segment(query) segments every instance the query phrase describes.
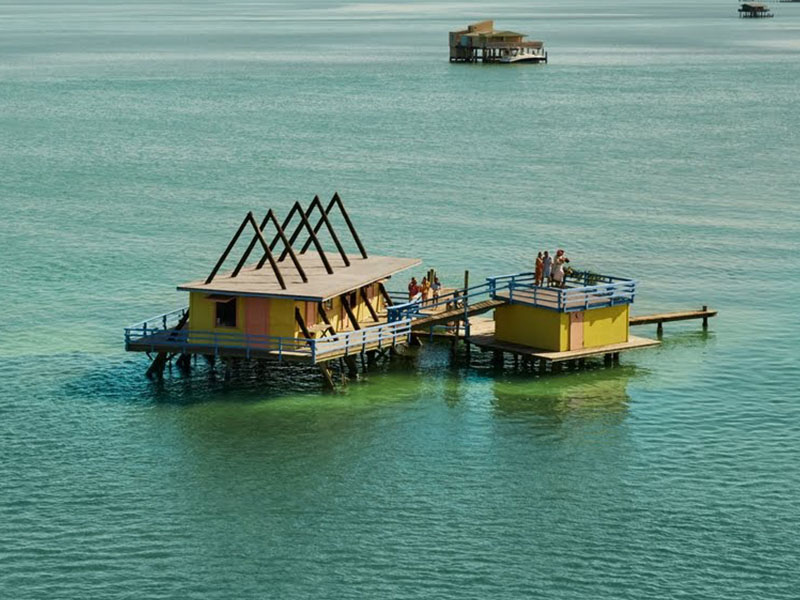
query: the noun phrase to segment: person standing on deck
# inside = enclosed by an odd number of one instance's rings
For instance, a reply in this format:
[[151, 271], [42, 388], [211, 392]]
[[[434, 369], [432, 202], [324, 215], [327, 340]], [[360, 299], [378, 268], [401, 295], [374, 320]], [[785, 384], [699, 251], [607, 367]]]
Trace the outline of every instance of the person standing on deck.
[[440, 291], [442, 287], [438, 277], [434, 277], [434, 281], [431, 286], [433, 302], [435, 303], [439, 298]]
[[412, 277], [410, 282], [408, 286], [409, 301], [413, 300], [416, 295], [420, 292], [419, 286], [415, 277]]
[[423, 306], [427, 302], [431, 286], [427, 278], [428, 277], [423, 277], [420, 289], [422, 300]]
[[551, 278], [557, 287], [564, 288], [565, 286], [565, 281], [564, 264], [569, 263], [569, 259], [565, 255], [563, 250], [559, 249], [557, 252], [556, 257], [553, 263], [552, 268]]
[[543, 258], [543, 282], [545, 282], [545, 285], [549, 285], [550, 281], [552, 261], [548, 251], [544, 251]]
[[535, 286], [541, 286], [543, 277], [543, 258], [541, 250], [537, 256], [535, 262]]

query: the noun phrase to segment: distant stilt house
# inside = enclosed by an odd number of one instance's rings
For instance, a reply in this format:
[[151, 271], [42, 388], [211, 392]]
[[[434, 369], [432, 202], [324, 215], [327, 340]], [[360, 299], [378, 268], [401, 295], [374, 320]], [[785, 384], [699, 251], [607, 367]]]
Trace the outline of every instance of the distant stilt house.
[[547, 55], [542, 41], [525, 41], [526, 35], [511, 31], [495, 30], [493, 20], [488, 20], [469, 25], [466, 30], [449, 32], [450, 62], [474, 62], [481, 61], [485, 63], [547, 62]]
[[749, 2], [747, 3], [742, 3], [738, 11], [740, 18], [766, 18], [774, 16], [767, 5], [762, 3], [755, 3]]

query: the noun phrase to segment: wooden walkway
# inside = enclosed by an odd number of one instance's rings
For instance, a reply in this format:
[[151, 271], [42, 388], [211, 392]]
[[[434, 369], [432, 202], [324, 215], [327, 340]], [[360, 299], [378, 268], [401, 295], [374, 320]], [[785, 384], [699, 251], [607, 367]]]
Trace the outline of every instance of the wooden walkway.
[[[465, 309], [462, 307], [442, 311], [413, 319], [411, 325], [414, 329], [432, 326], [453, 321], [465, 320]], [[469, 305], [466, 311], [467, 316], [470, 317], [482, 314], [494, 309], [498, 306], [505, 304], [505, 301], [489, 299]]]
[[707, 322], [708, 318], [716, 316], [718, 311], [714, 310], [710, 310], [706, 307], [700, 310], [662, 313], [630, 317], [630, 326], [652, 324], [656, 324], [660, 325], [666, 322], [685, 320], [699, 319], [703, 319], [703, 325], [707, 327]]

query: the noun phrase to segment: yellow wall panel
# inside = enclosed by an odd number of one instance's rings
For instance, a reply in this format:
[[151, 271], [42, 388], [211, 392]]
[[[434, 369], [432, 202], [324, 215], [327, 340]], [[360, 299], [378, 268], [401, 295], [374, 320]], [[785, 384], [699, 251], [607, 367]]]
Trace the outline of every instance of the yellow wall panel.
[[295, 319], [295, 307], [296, 303], [293, 299], [277, 298], [272, 298], [270, 302], [270, 311], [269, 334], [273, 336], [282, 337], [296, 337], [296, 334], [299, 329]]
[[499, 306], [495, 311], [495, 338], [500, 341], [504, 341], [552, 351], [562, 351], [568, 349], [568, 338], [569, 316], [565, 313], [561, 313], [541, 308], [515, 304]]
[[[236, 327], [220, 327], [216, 325], [216, 303], [206, 298], [206, 294], [202, 292], [190, 292], [190, 308], [189, 327], [190, 333], [189, 340], [198, 343], [213, 343], [213, 338], [206, 336], [201, 339], [191, 335], [191, 331], [200, 331], [224, 333], [243, 333], [245, 328], [245, 317], [244, 298], [236, 297]], [[224, 338], [218, 340], [219, 345], [225, 345]], [[237, 340], [232, 340], [228, 343], [235, 344], [241, 343]]]
[[199, 330], [208, 331], [213, 330], [215, 322], [215, 303], [205, 298], [206, 293], [190, 292], [189, 315], [189, 326], [190, 330]]
[[584, 348], [588, 348], [618, 343], [628, 342], [629, 326], [629, 304], [621, 305], [584, 311], [584, 327], [583, 336]]

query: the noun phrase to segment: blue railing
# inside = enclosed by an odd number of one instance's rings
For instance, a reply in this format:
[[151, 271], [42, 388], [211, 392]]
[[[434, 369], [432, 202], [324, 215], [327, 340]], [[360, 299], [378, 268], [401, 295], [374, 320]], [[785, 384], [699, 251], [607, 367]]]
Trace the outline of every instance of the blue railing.
[[461, 288], [427, 301], [423, 302], [419, 294], [410, 301], [405, 303], [387, 307], [387, 320], [391, 322], [403, 319], [416, 319], [436, 315], [437, 309], [452, 310], [457, 308], [468, 311], [470, 304], [474, 304], [476, 301], [489, 299], [491, 295], [490, 281], [465, 288]]
[[169, 329], [174, 329], [186, 315], [190, 307], [186, 306], [169, 312], [146, 319], [125, 329], [126, 335], [126, 343], [128, 340], [128, 331], [141, 331], [146, 335], [155, 333]]
[[486, 282], [464, 289], [458, 289], [434, 300], [422, 302], [419, 296], [409, 302], [387, 307], [387, 317], [390, 322], [401, 319], [416, 319], [432, 316], [443, 309], [464, 308], [464, 320], [468, 321], [470, 304], [489, 298], [498, 299], [515, 304], [525, 304], [562, 312], [570, 312], [634, 302], [636, 287], [636, 280], [597, 274], [586, 271], [574, 271], [565, 277], [566, 288], [535, 285], [535, 276], [533, 272], [524, 272], [487, 278]]
[[[371, 349], [379, 349], [409, 340], [411, 333], [410, 319], [406, 319], [345, 332], [328, 337], [311, 339], [273, 336], [235, 332], [182, 329], [173, 329], [183, 315], [181, 309], [142, 322], [124, 329], [126, 346], [149, 347], [152, 352], [167, 347], [183, 352], [199, 350], [217, 355], [222, 351], [233, 349], [242, 350], [248, 359], [254, 354], [270, 354], [281, 360], [290, 356], [294, 358], [307, 358], [314, 362], [335, 355], [345, 355]], [[173, 318], [175, 313], [179, 315], [177, 319]]]
[[513, 304], [522, 304], [562, 312], [573, 312], [634, 302], [637, 282], [635, 280], [596, 274], [589, 272], [573, 272], [565, 277], [565, 283], [573, 287], [555, 287], [535, 286], [533, 273], [525, 273], [489, 278], [493, 298], [498, 298]]

